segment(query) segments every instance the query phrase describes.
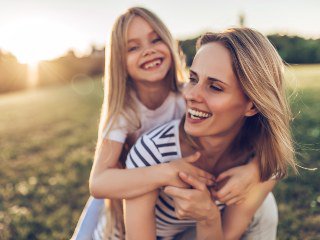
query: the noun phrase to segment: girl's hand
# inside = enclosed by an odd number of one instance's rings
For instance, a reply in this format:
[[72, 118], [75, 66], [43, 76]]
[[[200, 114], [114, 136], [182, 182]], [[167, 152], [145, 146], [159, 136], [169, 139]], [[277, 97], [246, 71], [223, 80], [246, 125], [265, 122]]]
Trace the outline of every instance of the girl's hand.
[[197, 178], [183, 172], [179, 172], [179, 177], [187, 184], [193, 187], [193, 189], [184, 189], [176, 187], [170, 186], [165, 187], [164, 192], [173, 198], [175, 207], [176, 216], [180, 219], [193, 219], [199, 222], [205, 221], [203, 222], [213, 221], [219, 217], [220, 217], [220, 212], [218, 208], [212, 200], [210, 192], [207, 187], [203, 182], [198, 180]]
[[213, 198], [218, 200], [223, 203], [227, 205], [238, 204], [242, 203], [246, 198], [247, 195], [254, 185], [260, 182], [260, 176], [257, 163], [254, 159], [247, 164], [242, 166], [232, 168], [220, 174], [216, 180], [217, 183], [221, 183], [225, 180], [227, 180], [223, 187], [217, 191], [215, 188], [211, 188], [211, 191]]
[[195, 176], [198, 179], [203, 183], [208, 186], [213, 186], [214, 184], [214, 176], [211, 174], [199, 168], [192, 165], [192, 163], [196, 162], [199, 158], [201, 153], [197, 152], [187, 157], [183, 158], [164, 164], [165, 168], [163, 170], [165, 174], [164, 180], [165, 178], [164, 186], [169, 186], [167, 185], [183, 188], [190, 188], [189, 184], [181, 180], [179, 176], [179, 172], [183, 172], [189, 175]]

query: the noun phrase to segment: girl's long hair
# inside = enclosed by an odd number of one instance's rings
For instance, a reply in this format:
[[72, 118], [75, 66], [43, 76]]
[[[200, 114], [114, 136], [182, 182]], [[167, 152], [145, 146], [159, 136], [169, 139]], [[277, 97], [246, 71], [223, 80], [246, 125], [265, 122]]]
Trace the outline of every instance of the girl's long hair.
[[240, 132], [238, 143], [244, 144], [254, 149], [259, 160], [260, 177], [263, 182], [271, 177], [282, 178], [287, 175], [289, 165], [297, 172], [295, 160], [293, 142], [290, 128], [291, 116], [291, 111], [286, 97], [283, 61], [273, 46], [265, 36], [255, 30], [247, 28], [231, 28], [219, 33], [206, 33], [198, 40], [197, 47], [198, 48], [205, 44], [212, 42], [218, 42], [223, 44], [230, 52], [232, 59], [233, 70], [244, 92], [248, 98], [252, 100], [258, 112], [256, 115], [247, 118]]
[[[140, 128], [140, 119], [133, 101], [131, 91], [134, 91], [132, 81], [128, 73], [126, 65], [127, 45], [127, 34], [129, 25], [134, 17], [139, 16], [149, 23], [153, 29], [167, 46], [171, 52], [172, 64], [168, 72], [167, 78], [170, 82], [170, 90], [174, 92], [178, 92], [185, 76], [184, 67], [184, 60], [176, 42], [172, 37], [168, 29], [160, 19], [155, 14], [148, 10], [140, 7], [134, 7], [129, 9], [123, 14], [116, 19], [111, 32], [110, 44], [106, 50], [106, 58], [104, 82], [104, 99], [102, 107], [95, 156], [95, 160], [98, 156], [99, 152], [104, 137], [108, 135], [110, 131], [117, 123], [120, 116], [125, 118], [130, 126], [126, 126], [132, 132]], [[120, 232], [122, 239], [124, 230], [123, 219], [122, 202], [119, 200], [107, 200], [106, 205], [108, 205], [107, 214], [108, 236], [110, 236], [116, 227]], [[125, 154], [123, 153], [120, 162], [120, 167], [124, 167]]]

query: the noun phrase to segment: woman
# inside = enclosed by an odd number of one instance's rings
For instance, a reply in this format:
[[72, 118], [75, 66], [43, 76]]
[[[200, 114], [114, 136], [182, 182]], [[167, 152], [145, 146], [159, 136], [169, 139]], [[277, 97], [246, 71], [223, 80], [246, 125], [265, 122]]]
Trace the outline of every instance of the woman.
[[[230, 168], [245, 164], [253, 155], [257, 155], [262, 182], [253, 188], [244, 202], [238, 205], [226, 206], [216, 201], [212, 201], [212, 195], [205, 185], [194, 176], [180, 172], [181, 179], [193, 188], [183, 189], [175, 187], [167, 187], [163, 190], [156, 190], [139, 197], [126, 200], [125, 213], [127, 239], [151, 239], [160, 238], [171, 239], [192, 227], [196, 227], [196, 239], [237, 239], [245, 235], [250, 239], [276, 239], [276, 226], [267, 224], [256, 232], [247, 228], [260, 205], [265, 201], [276, 203], [269, 193], [275, 184], [275, 178], [280, 179], [286, 175], [288, 164], [295, 168], [294, 154], [289, 126], [290, 118], [290, 110], [285, 95], [282, 60], [266, 37], [255, 31], [247, 28], [233, 28], [221, 33], [204, 35], [199, 42], [199, 48], [190, 70], [190, 81], [184, 92], [187, 105], [186, 117], [180, 122], [176, 120], [152, 131], [140, 138], [128, 155], [126, 163], [128, 169], [140, 167], [166, 162], [200, 151], [202, 156], [195, 165], [215, 175], [217, 175]], [[222, 217], [219, 211], [223, 209]]]

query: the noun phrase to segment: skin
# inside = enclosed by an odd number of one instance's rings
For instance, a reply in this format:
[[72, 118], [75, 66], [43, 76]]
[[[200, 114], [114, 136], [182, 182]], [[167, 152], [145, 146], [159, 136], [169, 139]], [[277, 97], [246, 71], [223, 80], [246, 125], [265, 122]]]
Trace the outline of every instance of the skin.
[[[190, 82], [183, 94], [187, 102], [187, 115], [184, 128], [189, 135], [196, 137], [198, 142], [203, 148], [201, 156], [197, 163], [202, 168], [207, 171], [218, 175], [223, 172], [242, 163], [243, 156], [247, 156], [249, 152], [243, 152], [241, 156], [237, 155], [230, 150], [230, 145], [240, 131], [245, 119], [257, 113], [251, 100], [245, 96], [233, 72], [231, 57], [227, 49], [220, 43], [208, 43], [201, 47], [197, 53], [190, 69]], [[197, 239], [239, 239], [246, 229], [255, 212], [274, 185], [274, 180], [255, 185], [248, 194], [248, 198], [240, 204], [226, 207], [224, 216], [222, 218], [208, 188], [195, 177], [182, 171], [179, 175], [183, 181], [191, 185], [194, 189], [185, 189], [169, 186], [164, 191], [174, 199], [177, 217], [183, 219], [195, 219], [197, 223]], [[127, 239], [133, 240], [138, 239], [155, 239], [155, 221], [154, 208], [159, 192], [156, 190], [137, 198], [126, 200], [126, 219]], [[189, 109], [201, 111], [210, 115], [204, 119], [194, 119], [188, 113]], [[180, 144], [183, 155], [192, 153], [192, 148], [180, 137]], [[143, 230], [136, 227], [143, 226]]]

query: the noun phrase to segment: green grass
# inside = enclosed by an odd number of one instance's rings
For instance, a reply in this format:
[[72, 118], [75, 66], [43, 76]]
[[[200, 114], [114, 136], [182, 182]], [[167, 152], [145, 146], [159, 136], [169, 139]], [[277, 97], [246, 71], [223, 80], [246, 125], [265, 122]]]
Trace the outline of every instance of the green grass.
[[[100, 81], [86, 81], [73, 85], [52, 87], [0, 96], [0, 142], [1, 146], [0, 163], [0, 239], [68, 239], [71, 235], [89, 194], [88, 189], [88, 179], [95, 145], [100, 108], [103, 94]], [[278, 184], [274, 192], [278, 203], [280, 220], [278, 231], [278, 239], [320, 239], [320, 192], [319, 188], [320, 178], [319, 171], [312, 171], [300, 169], [300, 176], [290, 176]], [[296, 91], [291, 99], [295, 117], [293, 128], [299, 154], [298, 159], [302, 166], [312, 168], [316, 167], [320, 168], [320, 110], [319, 106], [320, 98], [320, 64], [311, 66], [295, 66], [288, 72], [289, 76], [296, 76]]]

